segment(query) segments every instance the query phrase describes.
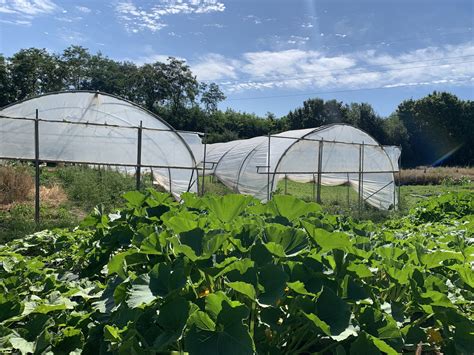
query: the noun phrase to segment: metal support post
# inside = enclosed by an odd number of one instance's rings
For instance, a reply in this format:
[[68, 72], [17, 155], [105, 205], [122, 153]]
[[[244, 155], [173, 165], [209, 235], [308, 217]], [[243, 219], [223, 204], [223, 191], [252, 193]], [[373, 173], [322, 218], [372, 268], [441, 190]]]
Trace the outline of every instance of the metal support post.
[[287, 186], [288, 178], [286, 174], [285, 175], [285, 179], [284, 190], [284, 194], [287, 195]]
[[359, 147], [359, 175], [358, 184], [358, 202], [359, 216], [360, 214], [362, 209], [363, 197], [363, 174], [364, 154], [364, 143], [362, 143]]
[[39, 149], [39, 116], [38, 109], [36, 109], [36, 114], [34, 124], [34, 131], [35, 153], [35, 221], [36, 225], [39, 225], [40, 219], [40, 172]]
[[322, 173], [322, 166], [323, 146], [323, 141], [322, 139], [319, 143], [318, 156], [318, 164], [317, 183], [317, 190], [316, 201], [321, 204], [321, 193]]
[[137, 153], [137, 158], [136, 177], [136, 189], [140, 191], [141, 183], [141, 168], [142, 148], [142, 121], [140, 121], [140, 124], [138, 128], [138, 132]]
[[398, 164], [398, 202], [397, 206], [396, 206], [398, 210], [400, 209], [401, 199], [401, 155], [400, 153]]
[[349, 174], [347, 174], [347, 183], [346, 181], [347, 187], [347, 207], [350, 208], [350, 181]]
[[204, 150], [203, 161], [202, 178], [202, 182], [201, 195], [204, 196], [205, 190], [205, 180], [206, 164], [207, 146], [207, 132], [206, 130], [204, 137]]
[[270, 159], [271, 139], [271, 135], [269, 132], [268, 136], [268, 140], [267, 159], [267, 201], [270, 201], [271, 196], [270, 179]]

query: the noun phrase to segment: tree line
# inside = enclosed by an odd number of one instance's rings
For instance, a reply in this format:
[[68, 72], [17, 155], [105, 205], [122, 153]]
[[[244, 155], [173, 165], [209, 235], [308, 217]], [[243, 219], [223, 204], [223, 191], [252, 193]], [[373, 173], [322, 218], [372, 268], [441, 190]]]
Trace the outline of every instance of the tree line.
[[251, 113], [239, 112], [231, 109], [219, 110], [218, 106], [226, 97], [217, 84], [199, 82], [189, 67], [184, 61], [171, 57], [165, 62], [148, 63], [140, 65], [127, 61], [116, 61], [100, 53], [92, 54], [85, 48], [78, 46], [70, 46], [61, 53], [51, 53], [44, 49], [30, 48], [21, 50], [7, 58], [0, 54], [0, 107], [27, 98], [50, 92], [68, 90], [96, 90], [120, 96], [138, 104], [160, 116], [177, 129], [208, 132], [207, 139], [209, 143], [248, 138], [291, 129], [311, 128], [333, 123], [346, 123], [360, 128], [368, 133], [382, 144], [401, 146], [403, 150], [402, 163], [405, 167], [424, 165], [473, 165], [474, 155], [474, 100], [462, 100], [447, 92], [436, 92], [417, 100], [404, 100], [390, 117], [380, 117], [369, 103], [356, 103], [346, 104], [337, 100], [307, 99], [302, 105], [280, 118], [269, 112], [263, 118]]

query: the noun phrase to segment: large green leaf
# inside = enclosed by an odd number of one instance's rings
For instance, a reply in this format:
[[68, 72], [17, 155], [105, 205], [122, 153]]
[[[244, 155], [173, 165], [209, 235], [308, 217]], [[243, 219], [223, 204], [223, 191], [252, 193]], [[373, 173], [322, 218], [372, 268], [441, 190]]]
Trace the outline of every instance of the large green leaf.
[[133, 254], [137, 253], [137, 251], [132, 249], [127, 250], [127, 251], [120, 253], [116, 255], [111, 259], [107, 265], [107, 267], [109, 275], [115, 273], [121, 277], [122, 279], [126, 279], [128, 275], [127, 274], [127, 268], [126, 257]]
[[188, 215], [184, 216], [178, 215], [165, 220], [164, 223], [167, 227], [174, 231], [177, 234], [190, 231], [197, 228], [199, 223], [195, 220], [190, 218], [189, 217]]
[[163, 332], [156, 337], [154, 341], [153, 346], [158, 349], [166, 349], [166, 346], [180, 338], [184, 328], [188, 320], [191, 307], [189, 302], [182, 297], [178, 297], [161, 305], [158, 316], [158, 323], [163, 330]]
[[288, 276], [285, 272], [282, 267], [275, 265], [271, 264], [263, 267], [259, 270], [258, 275], [259, 283], [263, 288], [263, 290], [258, 297], [258, 302], [262, 305], [278, 305], [285, 294], [286, 283], [288, 279]]
[[351, 313], [350, 306], [338, 296], [328, 287], [324, 287], [322, 291], [317, 298], [315, 306], [316, 306], [315, 312], [313, 312], [314, 317], [309, 314], [305, 315], [310, 319], [322, 330], [328, 335], [332, 335], [337, 336], [346, 331], [350, 324]]
[[178, 264], [171, 266], [165, 263], [157, 263], [148, 274], [141, 275], [133, 282], [132, 287], [128, 292], [128, 296], [127, 303], [129, 307], [134, 308], [144, 304], [147, 304], [153, 301], [158, 297], [166, 297], [170, 292], [179, 291], [186, 283], [186, 277], [183, 266]]
[[350, 350], [350, 354], [353, 355], [365, 354], [368, 355], [379, 355], [383, 354], [392, 355], [396, 355], [399, 353], [383, 341], [371, 335], [364, 332], [361, 332], [357, 338], [352, 344]]
[[400, 352], [403, 344], [402, 339], [402, 334], [393, 317], [371, 306], [365, 306], [361, 312], [357, 320], [361, 329], [375, 337], [383, 340]]
[[26, 340], [22, 338], [18, 337], [12, 337], [8, 339], [13, 349], [20, 351], [21, 354], [29, 354], [34, 352], [35, 344], [34, 342], [29, 342]]
[[123, 197], [128, 203], [131, 207], [140, 207], [144, 202], [146, 198], [147, 197], [143, 194], [137, 191], [131, 191], [124, 194], [123, 193]]
[[[275, 255], [280, 257], [297, 255], [300, 252], [307, 247], [308, 243], [304, 231], [291, 227], [284, 226], [279, 224], [267, 224], [265, 227], [265, 238], [268, 243], [265, 244], [269, 251]], [[278, 249], [278, 251], [274, 250]]]
[[235, 218], [241, 214], [253, 199], [253, 198], [249, 196], [241, 195], [229, 194], [221, 197], [211, 196], [208, 197], [204, 200], [209, 209], [210, 212], [214, 215], [222, 222], [227, 223], [232, 222]]
[[256, 296], [256, 292], [253, 286], [254, 285], [252, 285], [245, 282], [238, 281], [234, 282], [228, 282], [227, 285], [234, 290], [240, 293], [245, 295], [251, 300], [255, 300]]
[[311, 223], [310, 222], [302, 221], [302, 223], [309, 235], [323, 250], [327, 250], [338, 249], [346, 251], [350, 251], [352, 247], [352, 243], [349, 236], [345, 233], [341, 232], [332, 232], [332, 233], [320, 228], [318, 228]]
[[268, 204], [268, 208], [273, 210], [276, 213], [286, 218], [291, 221], [297, 218], [316, 212], [321, 212], [322, 210], [321, 206], [315, 203], [307, 203], [295, 197], [287, 195], [275, 195], [272, 199]]
[[[232, 305], [222, 298], [220, 309], [213, 307], [216, 312], [218, 309], [216, 324], [216, 330], [212, 331], [202, 329], [193, 324], [187, 333], [185, 339], [186, 350], [192, 354], [212, 354], [221, 355], [233, 354], [237, 355], [244, 354], [253, 354], [255, 349], [253, 342], [248, 330], [247, 326], [243, 324], [243, 320], [248, 317], [248, 311], [246, 307], [242, 305]], [[207, 319], [206, 323], [210, 322]]]
[[19, 299], [10, 294], [11, 295], [0, 293], [0, 322], [12, 317], [16, 316], [22, 313], [23, 306]]

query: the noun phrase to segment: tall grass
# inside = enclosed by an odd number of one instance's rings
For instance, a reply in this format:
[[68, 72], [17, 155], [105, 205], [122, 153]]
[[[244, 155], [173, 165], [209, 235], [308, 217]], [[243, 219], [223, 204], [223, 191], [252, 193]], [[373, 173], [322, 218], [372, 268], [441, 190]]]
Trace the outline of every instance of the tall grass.
[[15, 201], [26, 201], [33, 186], [33, 179], [29, 173], [27, 167], [21, 166], [0, 166], [0, 204], [9, 204]]
[[442, 184], [449, 185], [459, 185], [468, 184], [474, 180], [474, 168], [464, 167], [421, 167], [414, 169], [401, 169], [400, 176], [396, 173], [396, 181], [400, 180], [402, 185], [438, 185]]

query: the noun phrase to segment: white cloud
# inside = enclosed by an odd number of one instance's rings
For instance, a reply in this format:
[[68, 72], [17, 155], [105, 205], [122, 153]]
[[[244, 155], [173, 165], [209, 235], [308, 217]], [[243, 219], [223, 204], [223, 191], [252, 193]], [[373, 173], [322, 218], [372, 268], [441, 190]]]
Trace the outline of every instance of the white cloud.
[[211, 23], [213, 24], [204, 24], [204, 27], [212, 27], [216, 28], [221, 29], [225, 27], [223, 24], [215, 23]]
[[90, 8], [83, 6], [75, 6], [76, 10], [85, 14], [87, 14], [91, 13], [92, 10]]
[[13, 25], [27, 26], [31, 26], [32, 22], [29, 20], [19, 20], [15, 19], [11, 20], [6, 20], [0, 19], [0, 23], [3, 23]]
[[190, 66], [202, 81], [216, 81], [228, 93], [276, 88], [304, 90], [311, 89], [323, 90], [380, 87], [410, 86], [434, 84], [460, 85], [467, 82], [472, 82], [474, 75], [474, 42], [463, 43], [465, 44], [423, 48], [394, 55], [376, 51], [357, 52], [331, 56], [319, 51], [303, 50], [297, 49], [277, 51], [248, 52], [237, 58], [228, 58], [215, 53], [201, 58]]
[[198, 62], [191, 66], [193, 73], [197, 76], [198, 80], [208, 80], [210, 81], [224, 79], [237, 79], [237, 70], [239, 63], [237, 60], [227, 59], [223, 56], [218, 54], [210, 54], [206, 56], [201, 58]]
[[0, 13], [3, 13], [13, 15], [29, 17], [33, 17], [39, 15], [52, 13], [58, 10], [58, 6], [54, 2], [50, 0], [0, 0]]
[[87, 42], [88, 42], [89, 38], [87, 37], [82, 33], [78, 31], [73, 30], [67, 27], [63, 27], [57, 32], [59, 33], [58, 37], [65, 43], [69, 45], [74, 45], [83, 44]]
[[[125, 61], [130, 61], [138, 65], [149, 64], [150, 64], [157, 62], [167, 63], [169, 57], [171, 57], [170, 55], [154, 53], [151, 48], [151, 46], [145, 46], [145, 51], [149, 53], [147, 54], [137, 58], [124, 58]], [[173, 57], [180, 60], [185, 60], [184, 58], [177, 56], [171, 56]]]
[[122, 21], [127, 31], [134, 33], [145, 30], [156, 32], [167, 26], [163, 19], [166, 16], [182, 14], [203, 14], [215, 12], [221, 12], [225, 10], [225, 5], [217, 0], [159, 0], [158, 3], [150, 8], [146, 8], [135, 5], [132, 0], [122, 1], [115, 8], [118, 18]]
[[300, 46], [304, 45], [309, 41], [310, 37], [306, 37], [300, 36], [291, 35], [289, 39], [287, 41], [288, 44], [293, 45]]

